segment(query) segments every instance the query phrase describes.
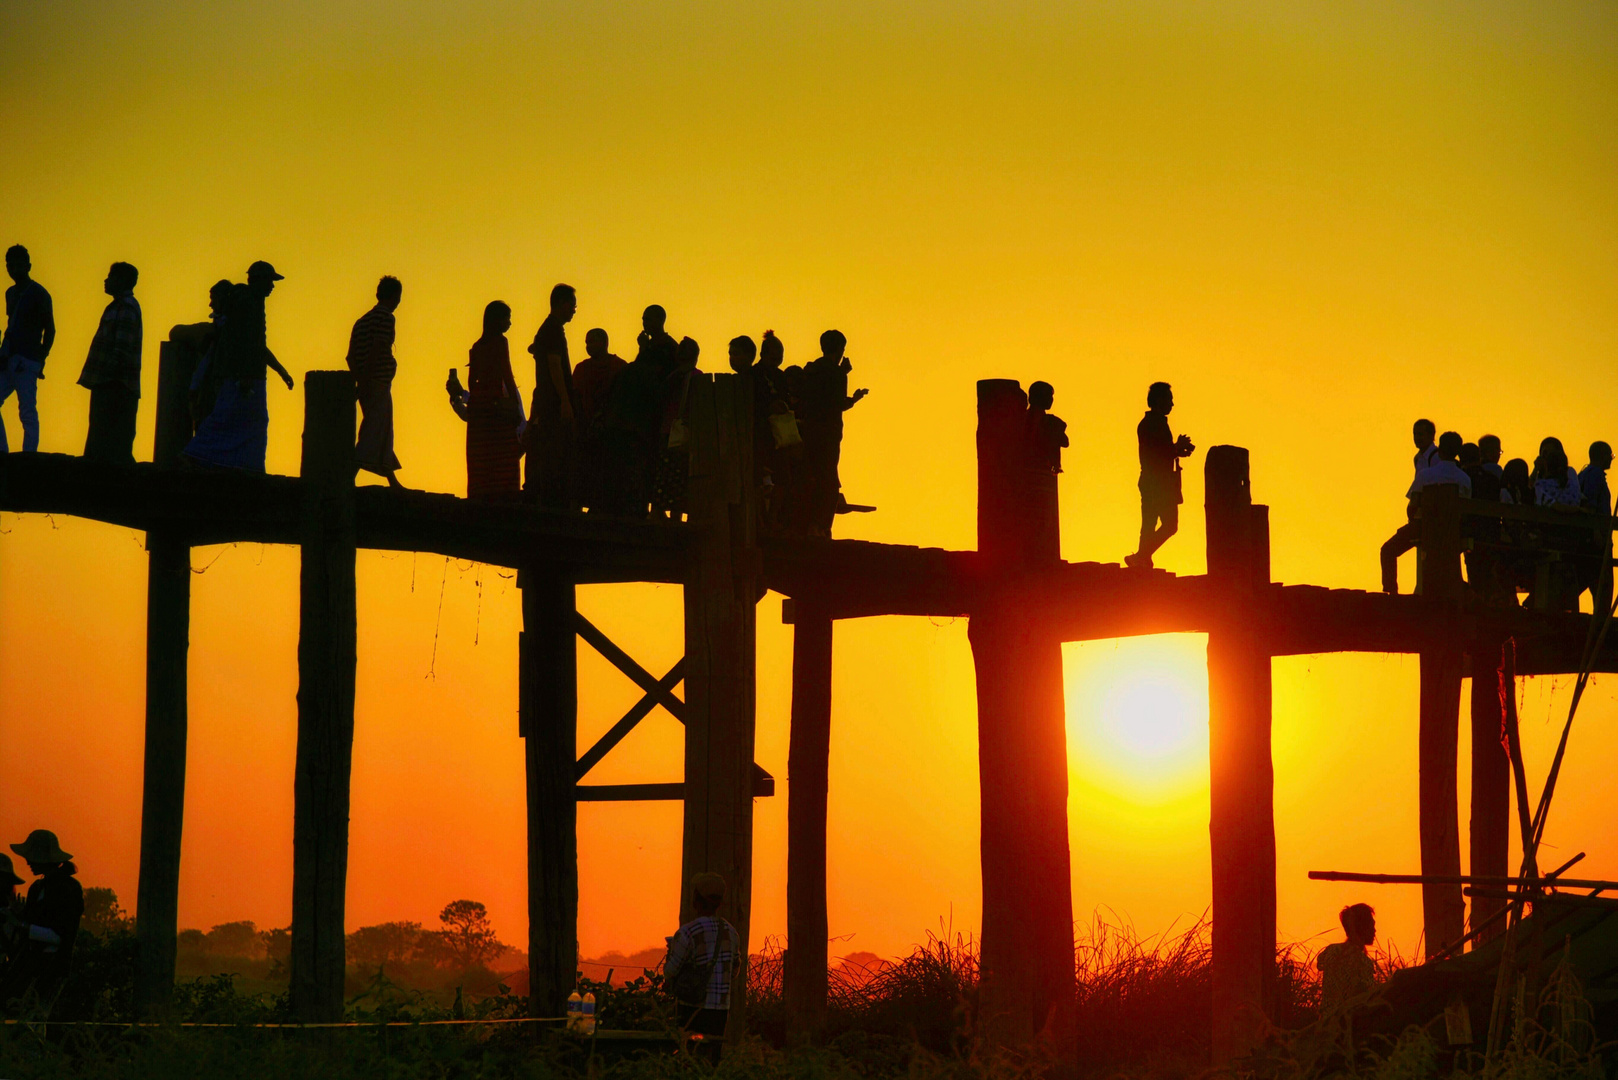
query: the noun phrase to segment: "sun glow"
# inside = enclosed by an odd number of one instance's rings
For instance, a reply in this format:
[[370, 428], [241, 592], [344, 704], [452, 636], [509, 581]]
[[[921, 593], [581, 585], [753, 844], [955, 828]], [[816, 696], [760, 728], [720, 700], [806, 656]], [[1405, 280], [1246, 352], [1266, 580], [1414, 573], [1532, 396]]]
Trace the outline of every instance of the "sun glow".
[[1204, 638], [1196, 635], [1175, 635], [1140, 639], [1067, 646], [1064, 652], [1071, 768], [1076, 780], [1126, 799], [1153, 801], [1182, 798], [1207, 785], [1208, 711]]

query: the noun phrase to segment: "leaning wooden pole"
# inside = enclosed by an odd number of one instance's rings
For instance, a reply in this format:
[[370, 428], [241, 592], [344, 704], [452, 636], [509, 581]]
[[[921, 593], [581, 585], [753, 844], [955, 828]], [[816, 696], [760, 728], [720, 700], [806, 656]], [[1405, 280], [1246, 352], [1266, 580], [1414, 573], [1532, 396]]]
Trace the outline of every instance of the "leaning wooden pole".
[[[186, 535], [171, 529], [153, 529], [147, 533], [148, 587], [146, 670], [146, 710], [140, 860], [136, 908], [136, 934], [139, 947], [136, 986], [137, 1007], [145, 1013], [168, 1002], [174, 982], [188, 731], [187, 685], [190, 590], [190, 547]], [[190, 372], [181, 362], [179, 351], [165, 341], [160, 355], [153, 462], [161, 466], [176, 466], [190, 432], [187, 392]]]
[[[749, 937], [752, 872], [756, 654], [755, 627], [758, 575], [752, 459], [751, 397], [748, 380], [736, 375], [696, 373], [689, 386], [689, 518], [695, 536], [685, 586], [686, 691], [684, 836], [681, 893], [681, 922], [692, 917], [688, 883], [697, 872], [716, 872], [728, 882], [723, 914], [737, 927], [745, 954]], [[745, 1028], [745, 964], [742, 978], [733, 982], [729, 1032], [733, 1037]]]
[[827, 852], [827, 815], [832, 666], [833, 620], [801, 599], [793, 605], [794, 638], [788, 780], [787, 943], [783, 971], [787, 1037], [790, 1044], [805, 1044], [817, 1041], [825, 1025], [828, 985]]
[[[1514, 690], [1504, 669], [1502, 644], [1498, 639], [1478, 640], [1471, 649], [1471, 793], [1469, 874], [1504, 877], [1509, 873], [1511, 798], [1511, 768], [1505, 733], [1505, 701]], [[1503, 898], [1476, 895], [1471, 899], [1470, 926], [1474, 929], [1489, 926], [1478, 935], [1477, 945], [1483, 945], [1504, 931], [1504, 923], [1493, 918], [1506, 905]]]
[[1210, 850], [1212, 870], [1212, 1047], [1215, 1064], [1224, 1063], [1255, 1047], [1273, 1016], [1276, 927], [1276, 870], [1271, 743], [1272, 699], [1270, 651], [1250, 616], [1257, 593], [1269, 583], [1268, 508], [1251, 504], [1248, 451], [1236, 446], [1216, 446], [1209, 450], [1206, 461], [1207, 566], [1210, 585], [1220, 591], [1223, 616], [1208, 634], [1210, 757]]
[[532, 1016], [558, 1016], [577, 980], [577, 929], [578, 883], [575, 771], [577, 755], [577, 638], [575, 633], [576, 591], [572, 582], [530, 568], [521, 575], [523, 627], [519, 651], [519, 724], [524, 747], [527, 787], [527, 829], [530, 1007]]
[[1061, 640], [1035, 617], [1040, 575], [1059, 561], [1055, 475], [1034, 456], [1027, 426], [1026, 398], [1016, 381], [983, 379], [978, 385], [978, 547], [994, 583], [971, 614], [969, 628], [977, 688], [981, 806], [980, 850], [983, 904], [980, 1029], [989, 1042], [1007, 1046], [1025, 1045], [1042, 1033], [1062, 1048], [1070, 1042], [1075, 994], [1071, 866], [1067, 828], [1068, 768]]
[[[1418, 744], [1420, 857], [1423, 876], [1455, 876], [1461, 871], [1457, 772], [1460, 702], [1465, 642], [1447, 639], [1436, 640], [1421, 652]], [[1463, 586], [1460, 567], [1459, 494], [1455, 485], [1439, 485], [1422, 490], [1419, 508], [1420, 539], [1418, 563], [1418, 589], [1429, 604], [1458, 610]], [[1422, 886], [1425, 948], [1428, 957], [1436, 954], [1464, 935], [1466, 910], [1461, 886], [1429, 883]]]
[[295, 1017], [313, 1023], [342, 1018], [345, 962], [345, 908], [356, 665], [356, 529], [353, 490], [354, 468], [355, 398], [352, 377], [348, 372], [314, 371], [305, 376], [305, 415], [301, 475], [307, 483], [301, 537], [298, 721], [294, 798], [291, 1006]]

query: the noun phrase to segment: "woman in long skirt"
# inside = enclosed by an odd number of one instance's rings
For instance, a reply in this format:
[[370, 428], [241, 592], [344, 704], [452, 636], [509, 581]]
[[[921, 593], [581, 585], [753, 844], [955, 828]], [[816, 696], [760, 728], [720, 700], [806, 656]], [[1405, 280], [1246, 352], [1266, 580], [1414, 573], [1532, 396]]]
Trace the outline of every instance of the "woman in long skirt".
[[521, 429], [524, 424], [522, 400], [513, 376], [506, 333], [511, 327], [511, 310], [504, 302], [494, 301], [485, 308], [483, 336], [470, 349], [468, 387], [462, 390], [457, 373], [452, 370], [448, 387], [451, 405], [468, 426], [466, 448], [468, 474], [467, 498], [514, 503], [521, 500]]

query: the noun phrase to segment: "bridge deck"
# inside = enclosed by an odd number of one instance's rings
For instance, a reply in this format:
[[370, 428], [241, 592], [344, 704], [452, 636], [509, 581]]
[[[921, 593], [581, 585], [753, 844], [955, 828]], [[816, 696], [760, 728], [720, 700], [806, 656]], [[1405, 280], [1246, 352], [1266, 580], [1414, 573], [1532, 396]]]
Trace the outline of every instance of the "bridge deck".
[[[1232, 610], [1224, 592], [1208, 577], [1137, 571], [1110, 563], [1057, 563], [1009, 582], [992, 573], [980, 553], [847, 540], [766, 539], [760, 544], [765, 585], [839, 618], [891, 615], [966, 617], [984, 602], [986, 590], [1009, 591], [1031, 618], [1044, 618], [1064, 641], [1088, 640], [1171, 632], [1208, 632]], [[517, 505], [477, 503], [451, 495], [368, 487], [355, 489], [357, 538], [360, 548], [425, 552], [509, 567], [547, 565], [580, 583], [684, 581], [692, 529], [685, 524], [638, 522]], [[140, 530], [168, 529], [195, 545], [241, 542], [297, 544], [309, 487], [297, 477], [110, 465], [61, 454], [14, 454], [0, 457], [0, 511], [76, 516]], [[1262, 587], [1241, 607], [1259, 626], [1274, 656], [1339, 652], [1418, 652], [1440, 642], [1470, 642], [1481, 637], [1515, 637], [1520, 675], [1577, 671], [1591, 618], [1472, 603], [1440, 604], [1424, 597], [1273, 583]], [[1596, 670], [1618, 671], [1617, 636], [1597, 657]]]

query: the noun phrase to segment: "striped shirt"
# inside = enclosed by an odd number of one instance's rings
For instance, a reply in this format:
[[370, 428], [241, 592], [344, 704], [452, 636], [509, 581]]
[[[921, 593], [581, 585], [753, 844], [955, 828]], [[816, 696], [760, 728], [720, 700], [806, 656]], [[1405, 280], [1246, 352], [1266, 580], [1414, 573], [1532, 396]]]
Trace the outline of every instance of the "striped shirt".
[[113, 298], [104, 311], [98, 329], [93, 339], [78, 384], [87, 388], [110, 384], [122, 384], [138, 398], [140, 391], [142, 344], [142, 321], [140, 306], [131, 294]]
[[[680, 970], [687, 965], [704, 965], [711, 962], [712, 966], [702, 1007], [709, 1009], [729, 1009], [732, 975], [740, 949], [739, 934], [731, 924], [715, 916], [700, 916], [680, 928], [676, 934], [667, 939], [668, 953], [664, 970], [664, 986], [672, 986]], [[697, 1002], [685, 1002], [691, 1006]]]
[[346, 361], [349, 368], [359, 382], [375, 381], [392, 382], [397, 370], [397, 364], [392, 352], [395, 336], [395, 321], [393, 313], [379, 303], [354, 323]]

